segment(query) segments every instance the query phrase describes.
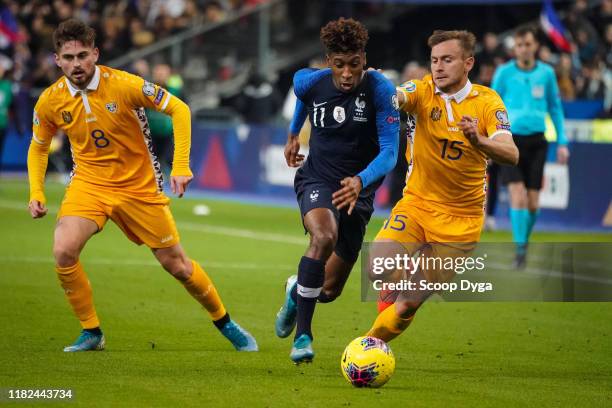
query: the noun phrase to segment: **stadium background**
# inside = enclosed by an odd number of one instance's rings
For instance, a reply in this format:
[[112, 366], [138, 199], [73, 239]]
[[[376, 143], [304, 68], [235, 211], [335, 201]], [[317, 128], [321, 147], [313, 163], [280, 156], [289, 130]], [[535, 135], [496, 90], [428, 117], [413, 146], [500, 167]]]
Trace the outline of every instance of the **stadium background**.
[[[361, 19], [369, 30], [368, 64], [381, 69], [397, 82], [424, 74], [429, 56], [425, 41], [433, 29], [470, 28], [479, 39], [476, 69], [471, 73], [471, 81], [488, 84], [496, 65], [510, 57], [511, 31], [522, 23], [538, 24], [542, 2], [458, 0], [432, 1], [211, 1], [181, 0], [119, 1], [49, 1], [3, 1], [0, 13], [0, 70], [3, 80], [11, 83], [14, 97], [1, 164], [0, 199], [2, 233], [0, 260], [1, 386], [60, 386], [76, 388], [76, 402], [86, 406], [131, 405], [236, 405], [235, 394], [247, 395], [254, 406], [320, 405], [367, 404], [410, 401], [413, 406], [610, 405], [610, 303], [463, 303], [429, 302], [408, 334], [391, 343], [398, 357], [398, 372], [381, 394], [352, 393], [339, 375], [338, 362], [343, 346], [369, 326], [375, 314], [374, 304], [359, 303], [359, 279], [352, 277], [341, 299], [317, 313], [316, 323], [318, 360], [309, 368], [295, 369], [287, 363], [288, 344], [272, 337], [272, 320], [282, 298], [281, 285], [305, 247], [292, 188], [292, 172], [285, 166], [282, 151], [291, 110], [286, 108], [293, 71], [321, 60], [318, 30], [324, 22], [342, 15]], [[101, 63], [134, 72], [165, 86], [188, 102], [194, 114], [192, 160], [195, 179], [186, 198], [171, 203], [187, 250], [209, 270], [231, 310], [257, 337], [263, 350], [258, 356], [234, 356], [208, 327], [201, 313], [163, 273], [144, 249], [128, 244], [114, 225], [93, 239], [83, 255], [109, 342], [108, 352], [68, 360], [58, 351], [77, 329], [52, 272], [51, 242], [54, 219], [70, 166], [69, 150], [61, 135], [56, 138], [47, 183], [51, 215], [34, 223], [27, 213], [26, 155], [31, 135], [32, 105], [42, 90], [59, 76], [52, 54], [51, 34], [57, 22], [72, 16], [80, 17], [98, 29]], [[572, 52], [562, 52], [542, 33], [540, 57], [555, 66], [562, 92], [571, 156], [568, 171], [553, 165], [547, 169], [545, 206], [533, 240], [541, 242], [612, 241], [612, 186], [609, 159], [612, 155], [612, 0], [584, 1], [555, 2], [572, 44]], [[171, 154], [171, 135], [166, 118], [150, 114], [157, 152], [168, 171]], [[377, 198], [378, 210], [366, 237], [371, 240], [392, 203], [397, 178], [389, 177]], [[507, 196], [502, 187], [496, 214], [500, 231], [483, 233], [483, 241], [511, 241], [507, 219]]]
[[[29, 141], [32, 106], [39, 93], [60, 75], [54, 63], [50, 36], [56, 23], [70, 16], [80, 17], [98, 29], [101, 63], [135, 72], [166, 87], [189, 102], [194, 118], [192, 161], [196, 179], [191, 188], [209, 192], [239, 194], [236, 198], [274, 200], [292, 205], [292, 171], [286, 168], [281, 152], [292, 110], [290, 86], [293, 71], [310, 63], [320, 63], [321, 51], [317, 31], [324, 22], [339, 16], [352, 16], [365, 22], [370, 32], [368, 64], [383, 69], [396, 83], [422, 76], [427, 66], [426, 38], [436, 28], [470, 28], [479, 38], [476, 66], [470, 80], [489, 85], [496, 66], [511, 57], [512, 29], [525, 22], [539, 25], [542, 3], [526, 1], [463, 1], [451, 0], [431, 2], [407, 1], [198, 1], [194, 0], [154, 1], [57, 1], [6, 1], [2, 11], [0, 69], [5, 80], [12, 82], [15, 95], [13, 114], [1, 163], [3, 171], [23, 171]], [[562, 95], [572, 155], [569, 171], [550, 162], [547, 170], [542, 215], [536, 229], [607, 230], [612, 224], [612, 183], [600, 183], [606, 157], [612, 154], [612, 79], [612, 0], [591, 2], [580, 0], [555, 3], [567, 31], [571, 52], [561, 51], [542, 33], [539, 57], [555, 67]], [[171, 130], [168, 118], [151, 111], [150, 117], [157, 153], [167, 170], [171, 156]], [[391, 207], [403, 182], [402, 166], [378, 193], [378, 207]], [[51, 169], [66, 173], [71, 168], [69, 150], [65, 143], [53, 156]], [[501, 228], [507, 227], [507, 195], [502, 188], [495, 214]], [[549, 159], [553, 160], [555, 149], [551, 146]], [[552, 128], [548, 140], [555, 141]]]

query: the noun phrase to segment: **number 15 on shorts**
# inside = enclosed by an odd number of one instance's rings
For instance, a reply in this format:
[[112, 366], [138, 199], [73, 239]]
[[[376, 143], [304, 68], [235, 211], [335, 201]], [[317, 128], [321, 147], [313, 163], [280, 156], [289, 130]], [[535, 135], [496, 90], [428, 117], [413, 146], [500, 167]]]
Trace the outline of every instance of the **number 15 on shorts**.
[[383, 229], [390, 229], [398, 231], [403, 231], [406, 229], [406, 225], [405, 221], [409, 218], [407, 216], [400, 214], [396, 214], [396, 215], [385, 220], [384, 224], [383, 225]]

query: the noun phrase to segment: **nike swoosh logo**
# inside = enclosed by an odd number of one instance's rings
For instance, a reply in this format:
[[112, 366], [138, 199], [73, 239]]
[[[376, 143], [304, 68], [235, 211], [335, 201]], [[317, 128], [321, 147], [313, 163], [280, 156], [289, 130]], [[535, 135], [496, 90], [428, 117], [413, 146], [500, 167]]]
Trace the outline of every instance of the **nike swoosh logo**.
[[313, 106], [316, 107], [317, 107], [327, 104], [327, 100], [326, 102], [324, 102], [317, 104], [317, 103], [313, 101]]

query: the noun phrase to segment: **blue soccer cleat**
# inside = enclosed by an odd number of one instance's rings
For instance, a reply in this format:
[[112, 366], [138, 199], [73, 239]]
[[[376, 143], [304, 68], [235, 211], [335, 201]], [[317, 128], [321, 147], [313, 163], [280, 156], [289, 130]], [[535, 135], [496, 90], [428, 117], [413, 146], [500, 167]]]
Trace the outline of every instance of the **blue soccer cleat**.
[[234, 321], [231, 320], [220, 330], [223, 335], [230, 341], [237, 351], [258, 351], [258, 347], [257, 343], [255, 339], [249, 332], [244, 329]]
[[293, 346], [291, 350], [290, 357], [293, 362], [297, 365], [304, 363], [311, 363], [314, 357], [314, 352], [312, 346], [312, 339], [306, 334], [302, 334], [295, 340]]
[[297, 284], [297, 275], [292, 275], [287, 280], [285, 287], [285, 301], [281, 308], [277, 314], [275, 324], [275, 331], [277, 336], [281, 338], [286, 338], [291, 334], [296, 324], [297, 306], [296, 302], [291, 298], [291, 292]]
[[63, 351], [66, 352], [92, 351], [103, 350], [105, 347], [105, 338], [103, 334], [94, 334], [85, 330], [82, 330], [81, 334], [73, 344], [64, 348]]

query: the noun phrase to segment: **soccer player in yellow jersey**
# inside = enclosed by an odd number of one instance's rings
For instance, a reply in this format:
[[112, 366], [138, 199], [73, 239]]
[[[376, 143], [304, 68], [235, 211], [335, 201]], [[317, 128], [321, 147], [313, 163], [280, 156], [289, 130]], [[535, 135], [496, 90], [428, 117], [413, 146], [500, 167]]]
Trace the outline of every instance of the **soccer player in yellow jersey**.
[[139, 245], [146, 244], [160, 263], [208, 312], [217, 328], [240, 351], [257, 351], [257, 344], [254, 338], [230, 318], [212, 282], [199, 264], [188, 257], [179, 243], [179, 236], [169, 208], [169, 200], [162, 190], [162, 180], [160, 168], [151, 148], [151, 139], [144, 108], [152, 108], [171, 116], [174, 130], [175, 150], [170, 182], [172, 191], [181, 198], [192, 178], [189, 163], [190, 139], [190, 112], [187, 105], [164, 89], [137, 76], [96, 64], [100, 52], [95, 46], [95, 31], [80, 21], [73, 19], [61, 23], [54, 33], [55, 60], [65, 75], [44, 91], [35, 106], [32, 141], [28, 153], [28, 169], [30, 185], [29, 211], [34, 219], [46, 216], [44, 181], [51, 139], [59, 131], [65, 132], [70, 141], [74, 162], [72, 176], [58, 214], [53, 247], [57, 274], [66, 296], [83, 329], [75, 343], [65, 348], [66, 352], [104, 349], [105, 341], [93, 302], [92, 289], [79, 259], [80, 252], [91, 237], [102, 229], [109, 218], [114, 221], [129, 239]]
[[[416, 123], [406, 156], [410, 164], [403, 197], [396, 205], [376, 237], [371, 256], [393, 256], [399, 252], [414, 254], [418, 251], [433, 257], [451, 257], [464, 256], [472, 250], [479, 239], [483, 224], [487, 157], [503, 164], [517, 164], [518, 151], [513, 141], [505, 107], [499, 96], [489, 88], [471, 83], [467, 77], [474, 64], [475, 35], [466, 31], [436, 31], [429, 37], [431, 73], [422, 80], [409, 81], [398, 88], [398, 98], [401, 109], [412, 115]], [[400, 294], [395, 303], [379, 302], [379, 315], [368, 334], [386, 341], [392, 340], [408, 326], [420, 305], [430, 296], [431, 292], [417, 290]], [[413, 278], [444, 282], [453, 276], [444, 271], [417, 270]]]

